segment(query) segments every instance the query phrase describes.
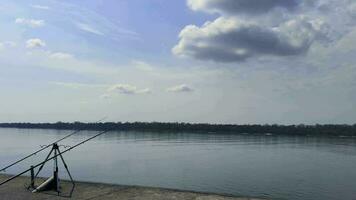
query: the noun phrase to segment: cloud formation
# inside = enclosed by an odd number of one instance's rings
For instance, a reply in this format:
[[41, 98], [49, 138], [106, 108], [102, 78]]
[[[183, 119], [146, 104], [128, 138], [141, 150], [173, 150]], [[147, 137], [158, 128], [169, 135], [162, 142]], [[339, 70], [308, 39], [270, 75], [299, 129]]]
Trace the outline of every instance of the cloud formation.
[[107, 92], [117, 92], [121, 94], [131, 95], [138, 94], [146, 94], [151, 93], [151, 90], [148, 88], [143, 89], [139, 89], [135, 86], [127, 84], [117, 84], [108, 88]]
[[45, 21], [43, 20], [28, 19], [24, 18], [17, 18], [15, 21], [16, 25], [17, 24], [25, 25], [32, 28], [36, 28], [41, 27], [45, 25]]
[[168, 92], [193, 92], [194, 90], [192, 88], [185, 84], [180, 84], [182, 85], [178, 85], [167, 89]]
[[242, 21], [236, 18], [230, 18], [220, 17], [214, 21], [205, 23], [202, 27], [191, 25], [184, 28], [179, 35], [180, 41], [173, 49], [174, 54], [182, 56], [187, 56], [203, 60], [213, 60], [219, 62], [225, 62], [242, 61], [249, 57], [261, 55], [272, 55], [281, 56], [298, 55], [306, 52], [312, 43], [317, 39], [322, 38], [321, 36], [325, 30], [325, 23], [320, 20], [309, 20], [308, 18], [302, 17], [288, 21], [277, 27], [272, 27], [265, 26], [252, 22]]
[[[316, 4], [306, 0], [296, 1], [298, 0], [191, 0], [187, 0], [188, 5], [191, 9], [196, 11], [200, 10], [212, 13], [218, 13], [222, 15], [213, 21], [208, 21], [201, 26], [189, 25], [182, 29], [179, 35], [179, 41], [177, 45], [173, 47], [172, 52], [178, 56], [189, 57], [201, 60], [211, 60], [217, 62], [240, 62], [250, 58], [257, 58], [263, 56], [294, 56], [306, 54], [315, 42], [322, 42], [329, 41], [330, 26], [325, 22], [325, 18], [321, 16], [309, 14], [307, 7], [312, 7]], [[295, 12], [288, 12], [291, 10], [295, 10]]]
[[265, 13], [273, 9], [278, 7], [282, 8], [291, 9], [297, 7], [300, 1], [296, 0], [188, 0], [188, 5], [192, 10], [197, 11], [204, 11], [212, 13], [230, 14], [245, 13], [250, 13], [254, 14], [261, 13]]
[[104, 33], [98, 30], [87, 24], [82, 23], [78, 23], [76, 24], [79, 29], [83, 31], [97, 35], [103, 36], [104, 34]]
[[72, 59], [74, 56], [70, 54], [61, 52], [53, 52], [55, 53], [51, 53], [49, 56], [50, 58], [57, 59]]
[[[48, 1], [46, 5], [38, 4], [33, 4], [29, 6], [32, 8], [44, 12], [40, 14], [45, 14], [49, 17], [53, 17], [56, 19], [61, 19], [63, 23], [67, 26], [74, 26], [78, 29], [85, 32], [100, 36], [107, 36], [104, 38], [114, 41], [120, 41], [129, 39], [132, 40], [140, 40], [140, 36], [137, 32], [126, 27], [121, 26], [119, 22], [109, 17], [104, 13], [95, 12], [80, 2], [73, 2], [69, 3], [68, 1]], [[51, 12], [45, 12], [49, 10]]]
[[44, 10], [49, 10], [50, 8], [50, 7], [42, 5], [31, 5], [32, 8]]
[[26, 41], [26, 47], [30, 49], [37, 48], [45, 47], [46, 45], [46, 43], [40, 39], [38, 38], [33, 38]]

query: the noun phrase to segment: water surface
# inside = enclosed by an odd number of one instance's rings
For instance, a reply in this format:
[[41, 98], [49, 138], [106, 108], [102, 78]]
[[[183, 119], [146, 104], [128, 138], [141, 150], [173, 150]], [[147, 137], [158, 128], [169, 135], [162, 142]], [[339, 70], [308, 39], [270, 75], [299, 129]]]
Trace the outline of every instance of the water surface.
[[[75, 180], [133, 185], [151, 186], [244, 196], [261, 197], [272, 199], [313, 200], [356, 199], [356, 138], [335, 137], [325, 138], [263, 135], [244, 135], [209, 133], [154, 133], [132, 132], [111, 132], [97, 138], [64, 155]], [[67, 135], [70, 131], [18, 129], [0, 129], [0, 166], [3, 166], [40, 148], [40, 145], [46, 144]], [[48, 152], [43, 152], [6, 172], [10, 174], [15, 174], [44, 159]], [[91, 131], [84, 131], [62, 142], [66, 145], [72, 145], [98, 133]], [[47, 176], [51, 173], [53, 164], [49, 162], [41, 176]], [[66, 177], [64, 173], [60, 176]]]

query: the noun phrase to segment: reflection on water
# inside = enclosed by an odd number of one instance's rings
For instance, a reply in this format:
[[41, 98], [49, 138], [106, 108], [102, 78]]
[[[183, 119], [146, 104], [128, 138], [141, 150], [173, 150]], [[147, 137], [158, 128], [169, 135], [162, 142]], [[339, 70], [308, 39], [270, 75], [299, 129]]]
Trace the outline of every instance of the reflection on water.
[[[153, 133], [131, 132], [110, 132], [70, 152], [64, 156], [76, 180], [134, 185], [152, 186], [231, 194], [241, 196], [253, 196], [274, 199], [305, 199], [309, 200], [356, 199], [356, 169], [356, 138], [332, 137], [327, 138], [260, 135], [243, 135], [208, 133]], [[67, 135], [71, 131], [10, 129], [0, 129], [0, 165], [3, 166], [38, 149], [40, 145], [46, 144]], [[14, 174], [21, 171], [45, 158], [47, 152], [43, 152], [19, 166], [15, 167], [6, 173]], [[97, 133], [84, 131], [66, 140], [61, 144], [73, 145]], [[48, 176], [51, 170], [52, 163], [49, 163], [42, 176]]]

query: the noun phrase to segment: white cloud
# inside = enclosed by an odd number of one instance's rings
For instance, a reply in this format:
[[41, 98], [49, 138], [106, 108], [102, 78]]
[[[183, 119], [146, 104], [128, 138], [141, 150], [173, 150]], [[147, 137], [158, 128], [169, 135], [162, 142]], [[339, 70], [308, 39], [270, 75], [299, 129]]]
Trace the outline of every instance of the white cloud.
[[26, 47], [31, 49], [35, 48], [39, 48], [47, 46], [46, 45], [46, 43], [40, 39], [36, 38], [33, 38], [26, 41]]
[[32, 28], [34, 28], [41, 27], [45, 25], [45, 21], [43, 20], [28, 19], [24, 18], [17, 18], [15, 21], [16, 24], [19, 24], [28, 26]]
[[80, 23], [78, 23], [76, 24], [79, 29], [83, 31], [98, 35], [103, 36], [104, 34], [104, 33], [94, 28], [88, 24]]
[[235, 17], [225, 18], [227, 17], [221, 17], [212, 22], [207, 22], [201, 28], [194, 25], [186, 26], [181, 32], [179, 36], [180, 40], [178, 44], [172, 50], [175, 55], [186, 56], [202, 60], [212, 60], [218, 62], [228, 62], [243, 61], [248, 58], [263, 55], [287, 56], [292, 55], [298, 55], [307, 52], [312, 43], [316, 40], [321, 38], [328, 31], [322, 20], [311, 20], [306, 17], [302, 16], [297, 18], [290, 20], [275, 27], [271, 27], [259, 24], [255, 22], [243, 21]]
[[147, 88], [143, 89], [141, 89], [136, 92], [138, 94], [148, 94], [152, 93], [151, 89]]
[[208, 12], [225, 14], [226, 13], [232, 14], [245, 13], [254, 13], [252, 14], [261, 13], [265, 13], [273, 9], [278, 7], [290, 9], [295, 8], [298, 4], [299, 0], [188, 0], [187, 3], [190, 8], [195, 11], [204, 11]]
[[33, 9], [41, 9], [38, 11], [48, 11], [50, 12], [40, 13], [41, 14], [49, 14], [53, 17], [59, 19], [65, 23], [70, 23], [70, 26], [74, 26], [78, 29], [85, 32], [101, 36], [105, 35], [105, 38], [114, 41], [120, 41], [129, 39], [132, 40], [141, 40], [140, 35], [136, 32], [126, 27], [120, 25], [117, 20], [113, 20], [109, 18], [106, 14], [96, 12], [86, 6], [79, 5], [78, 3], [71, 3], [67, 1], [50, 1], [43, 5], [42, 4], [30, 5]]
[[146, 94], [151, 93], [151, 90], [148, 88], [143, 89], [139, 89], [135, 86], [127, 84], [117, 84], [108, 88], [107, 92], [118, 92], [118, 93], [131, 95], [136, 94]]
[[190, 92], [194, 91], [193, 89], [185, 84], [180, 84], [182, 85], [178, 85], [167, 89], [168, 92]]
[[49, 10], [50, 8], [50, 7], [42, 5], [31, 5], [32, 8], [44, 10]]
[[60, 52], [53, 52], [55, 53], [50, 53], [49, 57], [55, 59], [71, 59], [75, 57], [71, 54]]

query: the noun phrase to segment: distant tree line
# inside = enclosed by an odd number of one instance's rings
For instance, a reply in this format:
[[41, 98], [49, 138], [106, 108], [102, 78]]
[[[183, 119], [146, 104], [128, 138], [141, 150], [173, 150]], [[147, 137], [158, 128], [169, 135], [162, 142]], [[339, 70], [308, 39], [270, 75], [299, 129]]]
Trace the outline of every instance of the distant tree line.
[[215, 124], [211, 124], [173, 123], [151, 122], [150, 123], [144, 122], [116, 122], [94, 123], [88, 123], [76, 122], [72, 123], [60, 122], [55, 123], [0, 123], [0, 128], [13, 128], [36, 129], [46, 129], [69, 130], [92, 130], [99, 131], [104, 130], [143, 131], [167, 131], [184, 132], [182, 131], [193, 132], [218, 133], [222, 132], [240, 134], [244, 133], [255, 134], [266, 134], [266, 133], [282, 135], [331, 135], [356, 136], [356, 124], [352, 125], [318, 125], [320, 124], [312, 125], [276, 125], [278, 124], [270, 125], [253, 125]]

